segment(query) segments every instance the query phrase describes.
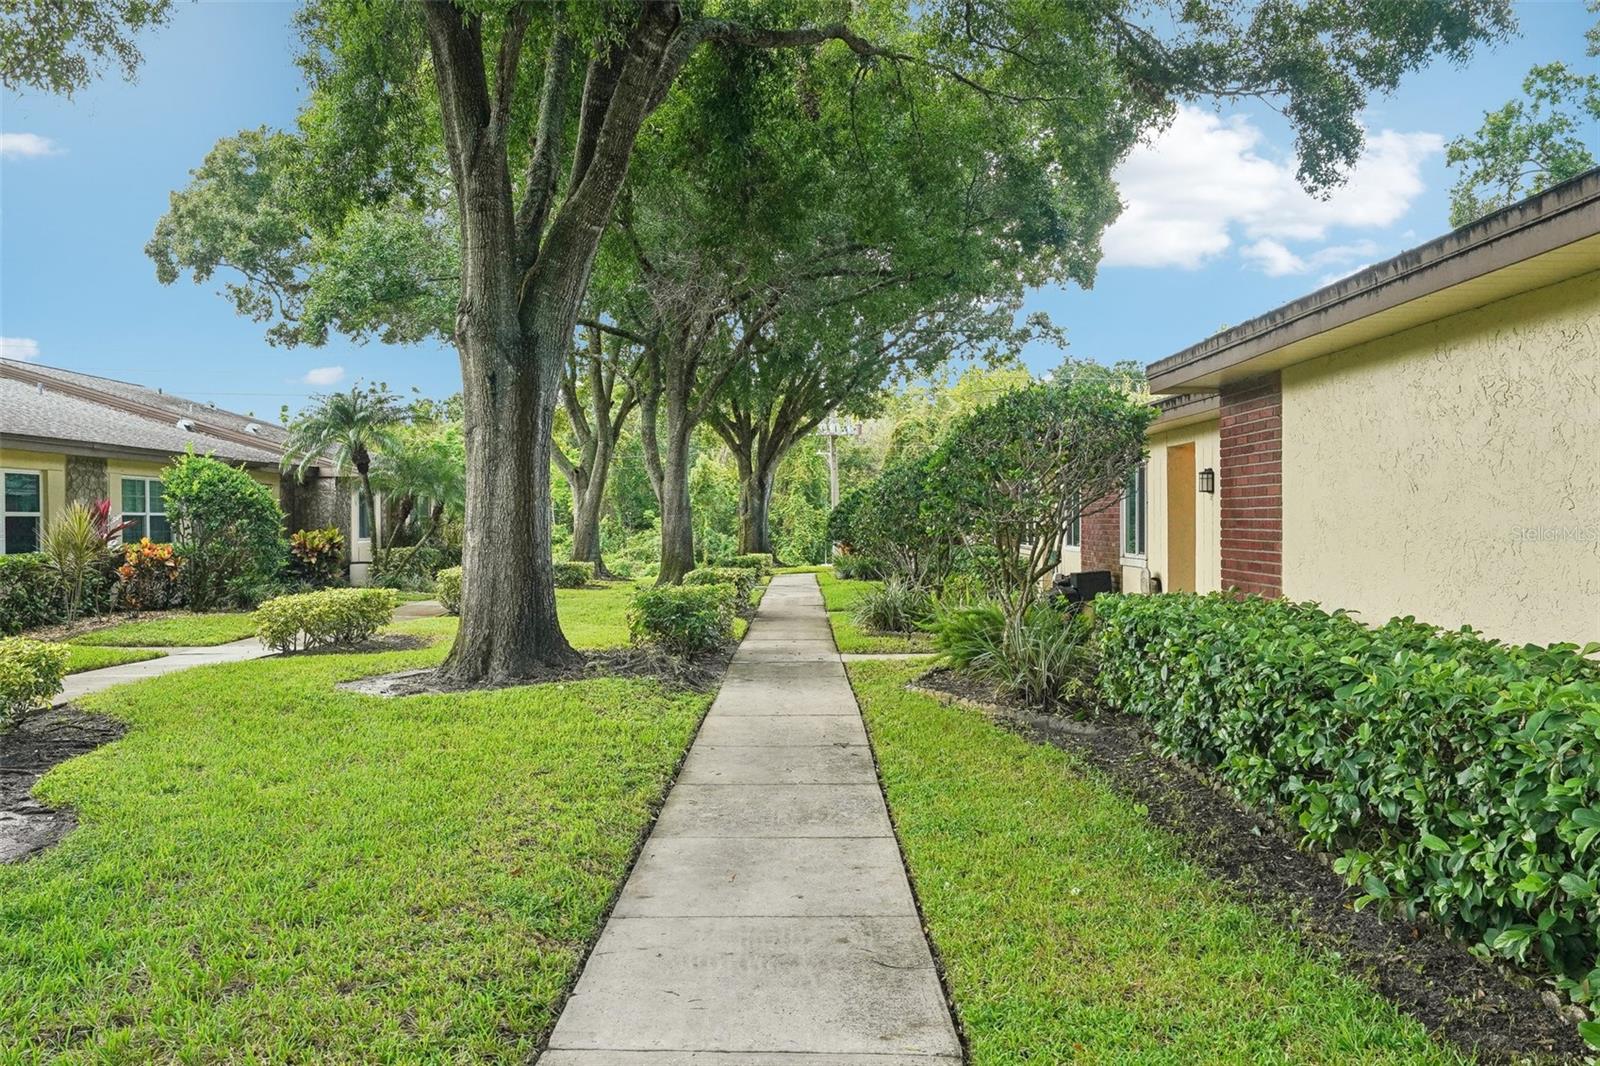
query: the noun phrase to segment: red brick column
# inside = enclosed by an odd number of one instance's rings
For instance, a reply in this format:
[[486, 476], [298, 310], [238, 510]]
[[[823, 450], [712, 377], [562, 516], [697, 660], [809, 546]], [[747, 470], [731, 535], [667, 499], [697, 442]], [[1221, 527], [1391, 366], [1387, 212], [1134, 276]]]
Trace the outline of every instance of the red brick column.
[[1220, 396], [1220, 455], [1221, 587], [1273, 597], [1282, 595], [1282, 425], [1280, 376], [1276, 373], [1222, 388]]
[[1121, 535], [1121, 493], [1115, 492], [1088, 505], [1080, 520], [1080, 566], [1083, 571], [1109, 570], [1120, 577]]

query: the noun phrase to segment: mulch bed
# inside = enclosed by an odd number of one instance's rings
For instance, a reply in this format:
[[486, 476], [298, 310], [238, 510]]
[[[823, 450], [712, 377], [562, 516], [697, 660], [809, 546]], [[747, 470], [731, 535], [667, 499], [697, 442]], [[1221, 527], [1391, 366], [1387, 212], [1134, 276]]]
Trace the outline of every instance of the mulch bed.
[[76, 821], [71, 810], [48, 808], [29, 795], [36, 781], [53, 766], [123, 736], [126, 726], [114, 720], [86, 713], [69, 704], [28, 716], [12, 730], [0, 731], [0, 863], [19, 862], [53, 845], [74, 828]]
[[656, 680], [671, 688], [707, 692], [717, 686], [731, 659], [733, 648], [685, 660], [645, 650], [621, 649], [588, 653], [569, 666], [549, 668], [525, 677], [485, 683], [463, 683], [439, 676], [436, 669], [428, 668], [358, 679], [338, 684], [339, 689], [367, 695], [387, 697], [450, 694], [607, 678], [635, 678]]
[[1156, 753], [1145, 730], [1134, 720], [1104, 708], [1074, 707], [1075, 717], [1040, 713], [998, 696], [992, 688], [940, 667], [919, 677], [913, 687], [980, 706], [999, 723], [1034, 741], [1048, 743], [1074, 754], [1104, 775], [1118, 792], [1146, 806], [1151, 820], [1174, 835], [1186, 857], [1225, 882], [1249, 904], [1287, 926], [1312, 948], [1339, 953], [1342, 967], [1368, 980], [1383, 996], [1435, 1034], [1486, 1061], [1587, 1061], [1593, 1053], [1575, 1031], [1583, 1013], [1534, 977], [1476, 957], [1432, 923], [1407, 921], [1403, 916], [1352, 908], [1357, 894], [1327, 864], [1328, 858], [1304, 851], [1272, 821], [1242, 807], [1194, 769]]

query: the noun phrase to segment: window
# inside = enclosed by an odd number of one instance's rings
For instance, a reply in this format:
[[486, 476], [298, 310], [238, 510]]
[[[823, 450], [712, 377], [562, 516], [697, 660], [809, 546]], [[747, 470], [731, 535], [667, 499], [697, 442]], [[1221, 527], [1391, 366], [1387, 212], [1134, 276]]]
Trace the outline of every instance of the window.
[[157, 543], [171, 542], [171, 531], [165, 512], [162, 481], [154, 478], [124, 477], [121, 481], [121, 518], [128, 524], [121, 534], [124, 542], [135, 542], [144, 536]]
[[1063, 537], [1063, 546], [1069, 548], [1079, 548], [1081, 544], [1081, 525], [1080, 504], [1077, 493], [1075, 493], [1069, 506], [1069, 517], [1066, 524]]
[[1131, 556], [1142, 556], [1146, 554], [1146, 464], [1141, 463], [1130, 472], [1123, 496], [1122, 526], [1123, 530], [1123, 554]]
[[0, 526], [0, 554], [14, 554], [36, 552], [40, 549], [42, 517], [42, 476], [39, 472], [5, 471], [3, 477], [3, 522]]

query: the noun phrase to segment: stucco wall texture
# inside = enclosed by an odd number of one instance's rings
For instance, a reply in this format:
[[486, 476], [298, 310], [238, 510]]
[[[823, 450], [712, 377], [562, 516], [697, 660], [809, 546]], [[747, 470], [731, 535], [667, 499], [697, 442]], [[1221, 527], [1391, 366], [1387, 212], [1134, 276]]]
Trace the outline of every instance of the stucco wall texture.
[[1282, 373], [1284, 595], [1355, 610], [1371, 624], [1402, 613], [1450, 627], [1467, 624], [1505, 640], [1543, 642], [1600, 640], [1600, 273], [1593, 273], [1285, 369]]
[[[1149, 456], [1147, 468], [1147, 565], [1151, 573], [1162, 578], [1163, 588], [1171, 589], [1167, 502], [1168, 484], [1167, 447], [1195, 443], [1195, 471], [1219, 469], [1219, 435], [1217, 422], [1212, 421], [1152, 435], [1148, 438]], [[1196, 484], [1188, 484], [1187, 491], [1195, 493], [1195, 591], [1203, 593], [1220, 590], [1220, 493], [1199, 494]]]

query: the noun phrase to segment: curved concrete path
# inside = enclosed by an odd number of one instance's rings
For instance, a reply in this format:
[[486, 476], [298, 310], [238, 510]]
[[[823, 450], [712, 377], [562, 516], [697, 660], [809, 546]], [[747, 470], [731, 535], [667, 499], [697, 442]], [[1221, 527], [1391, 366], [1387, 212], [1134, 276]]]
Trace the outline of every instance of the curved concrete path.
[[915, 907], [874, 768], [864, 725], [830, 632], [817, 583], [811, 574], [774, 577], [655, 826], [539, 1062], [544, 1066], [950, 1066], [961, 1061], [961, 1050]]

